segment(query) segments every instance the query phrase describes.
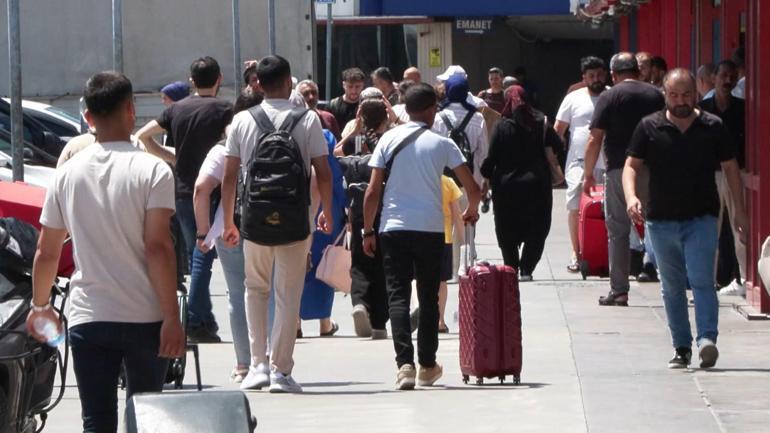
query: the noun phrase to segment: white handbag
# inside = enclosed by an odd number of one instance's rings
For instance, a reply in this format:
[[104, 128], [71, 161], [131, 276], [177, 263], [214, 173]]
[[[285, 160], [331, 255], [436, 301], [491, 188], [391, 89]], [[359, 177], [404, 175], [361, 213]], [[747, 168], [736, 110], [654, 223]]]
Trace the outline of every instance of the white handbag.
[[337, 238], [334, 243], [325, 248], [316, 271], [316, 278], [338, 291], [349, 294], [351, 290], [352, 280], [350, 275], [351, 263], [351, 255], [347, 230], [343, 230]]
[[765, 287], [770, 295], [770, 236], [764, 242], [761, 250], [760, 257], [758, 264], [758, 272], [763, 283]]

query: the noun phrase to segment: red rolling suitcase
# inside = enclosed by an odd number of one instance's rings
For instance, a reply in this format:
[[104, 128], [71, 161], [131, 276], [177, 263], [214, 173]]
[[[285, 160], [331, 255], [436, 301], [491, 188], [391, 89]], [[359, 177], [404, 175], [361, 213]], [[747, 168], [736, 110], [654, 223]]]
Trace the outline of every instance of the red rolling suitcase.
[[476, 376], [476, 384], [481, 385], [484, 378], [498, 378], [503, 384], [507, 375], [513, 375], [513, 384], [519, 384], [522, 365], [522, 343], [520, 296], [517, 271], [508, 266], [481, 263], [469, 268], [466, 264], [466, 275], [460, 276], [459, 309], [460, 353], [460, 365], [464, 383], [468, 383], [471, 376]]
[[603, 209], [604, 193], [604, 186], [596, 185], [591, 191], [590, 195], [582, 194], [580, 204], [579, 231], [580, 272], [584, 280], [589, 276], [596, 276], [605, 277], [609, 275], [608, 245], [608, 237]]

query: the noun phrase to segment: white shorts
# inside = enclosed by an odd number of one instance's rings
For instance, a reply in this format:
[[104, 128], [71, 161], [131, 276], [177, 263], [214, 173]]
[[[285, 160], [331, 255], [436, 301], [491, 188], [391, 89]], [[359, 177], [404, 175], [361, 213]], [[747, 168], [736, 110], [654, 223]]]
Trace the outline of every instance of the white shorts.
[[568, 163], [565, 173], [565, 177], [567, 186], [566, 191], [566, 207], [568, 211], [575, 211], [579, 210], [579, 206], [582, 193], [582, 189], [584, 170], [584, 163], [582, 159], [577, 159]]
[[[578, 211], [579, 209], [582, 192], [584, 173], [584, 160], [579, 159], [567, 162], [565, 173], [565, 177], [567, 185], [566, 194], [566, 209], [569, 211]], [[597, 168], [594, 171], [594, 177], [597, 184], [602, 184], [605, 170]]]

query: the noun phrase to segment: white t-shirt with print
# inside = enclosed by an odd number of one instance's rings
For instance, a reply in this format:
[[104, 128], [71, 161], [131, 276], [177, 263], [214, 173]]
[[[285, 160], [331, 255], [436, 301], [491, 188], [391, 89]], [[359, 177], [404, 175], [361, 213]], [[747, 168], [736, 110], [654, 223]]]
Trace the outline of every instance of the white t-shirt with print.
[[76, 269], [72, 276], [68, 310], [69, 327], [91, 322], [153, 323], [162, 320], [160, 305], [149, 278], [145, 253], [144, 230], [146, 212], [153, 208], [175, 209], [174, 179], [170, 168], [161, 159], [139, 150], [129, 142], [94, 143], [83, 149], [56, 171], [52, 184], [48, 189], [40, 220], [43, 226], [58, 229], [65, 229], [71, 234]]
[[[441, 176], [445, 167], [455, 168], [466, 162], [454, 142], [427, 129], [412, 143], [403, 148], [393, 161], [391, 173], [384, 190], [380, 232], [401, 231], [416, 231], [436, 233], [444, 233], [444, 222], [442, 202]], [[369, 163], [371, 167], [384, 169], [395, 149], [402, 141], [425, 124], [410, 122], [390, 130], [383, 135], [373, 153]]]
[[[556, 120], [569, 124], [570, 132], [570, 144], [566, 160], [567, 167], [573, 162], [579, 159], [584, 159], [586, 148], [590, 135], [590, 126], [594, 111], [595, 104], [598, 100], [599, 96], [591, 95], [588, 88], [581, 88], [570, 93], [564, 98], [556, 116]], [[596, 169], [604, 169], [606, 165], [604, 160], [601, 156], [596, 164]]]

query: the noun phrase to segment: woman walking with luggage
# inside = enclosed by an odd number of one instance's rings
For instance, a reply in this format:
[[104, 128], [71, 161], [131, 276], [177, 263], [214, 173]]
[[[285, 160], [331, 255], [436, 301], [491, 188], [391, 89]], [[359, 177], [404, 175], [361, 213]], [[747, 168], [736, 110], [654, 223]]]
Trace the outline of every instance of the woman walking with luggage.
[[[364, 253], [362, 245], [363, 213], [363, 199], [371, 174], [371, 169], [368, 165], [370, 155], [377, 145], [381, 136], [388, 128], [390, 123], [387, 106], [383, 100], [367, 99], [361, 103], [356, 121], [356, 130], [340, 142], [335, 150], [337, 154], [349, 155], [340, 159], [347, 187], [351, 233], [351, 276], [352, 280], [351, 295], [353, 306], [353, 316], [356, 335], [360, 337], [370, 337], [375, 340], [387, 338], [386, 324], [389, 318], [384, 269], [379, 248], [372, 258]], [[374, 225], [374, 236], [378, 238], [379, 216]]]
[[531, 281], [533, 272], [542, 255], [551, 224], [552, 196], [552, 185], [563, 182], [563, 175], [556, 158], [553, 148], [560, 145], [560, 139], [549, 125], [543, 113], [530, 106], [525, 90], [516, 84], [505, 92], [505, 105], [502, 112], [503, 120], [496, 124], [491, 137], [488, 157], [482, 165], [481, 172], [491, 182], [497, 240], [502, 252], [505, 264], [519, 269], [520, 281]]

